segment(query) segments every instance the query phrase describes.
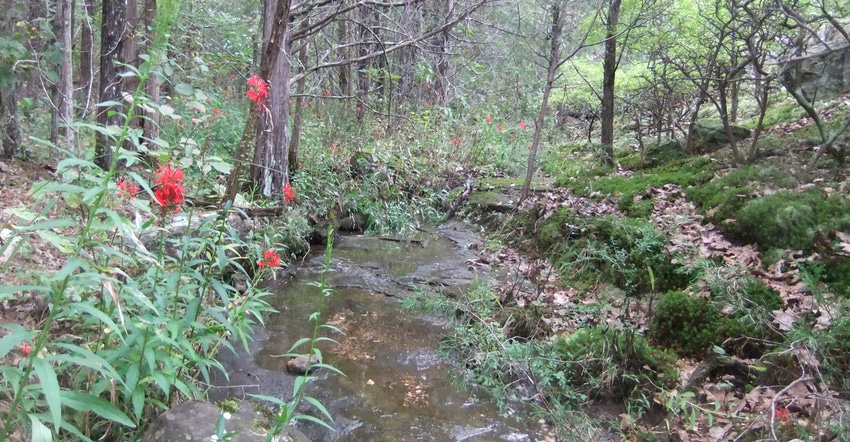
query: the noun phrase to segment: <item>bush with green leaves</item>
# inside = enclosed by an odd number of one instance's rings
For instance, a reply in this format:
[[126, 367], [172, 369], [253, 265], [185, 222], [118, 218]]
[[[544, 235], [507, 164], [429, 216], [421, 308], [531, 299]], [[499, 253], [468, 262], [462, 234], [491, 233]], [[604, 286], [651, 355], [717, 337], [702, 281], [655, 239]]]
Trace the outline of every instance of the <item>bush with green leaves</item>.
[[[563, 240], [555, 254], [556, 266], [564, 278], [581, 280], [588, 283], [609, 282], [624, 290], [627, 294], [644, 293], [652, 289], [652, 280], [649, 268], [654, 275], [655, 290], [667, 290], [686, 287], [694, 277], [688, 270], [673, 262], [673, 258], [665, 251], [666, 237], [646, 221], [610, 216], [596, 218], [576, 218], [573, 222], [559, 225]], [[569, 228], [572, 226], [584, 226], [580, 229]], [[554, 233], [549, 232], [547, 237], [553, 237]]]
[[680, 291], [670, 291], [661, 297], [652, 314], [651, 323], [649, 327], [649, 336], [652, 342], [675, 351], [681, 356], [698, 357], [704, 356], [707, 350], [713, 345], [721, 345], [728, 337], [737, 336], [740, 329], [735, 322], [723, 317], [709, 300]]
[[662, 349], [650, 345], [644, 336], [630, 329], [620, 330], [605, 325], [594, 328], [583, 328], [569, 335], [561, 335], [555, 343], [555, 350], [560, 356], [560, 368], [572, 388], [590, 397], [601, 397], [634, 401], [643, 398], [651, 398], [662, 390], [674, 388], [678, 381], [675, 355]]

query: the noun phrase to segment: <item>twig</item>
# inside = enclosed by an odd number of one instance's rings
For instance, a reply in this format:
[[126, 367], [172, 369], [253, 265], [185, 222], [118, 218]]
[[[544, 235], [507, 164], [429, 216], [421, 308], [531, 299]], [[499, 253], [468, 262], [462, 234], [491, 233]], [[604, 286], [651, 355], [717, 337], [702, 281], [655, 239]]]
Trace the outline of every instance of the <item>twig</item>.
[[807, 375], [804, 367], [802, 367], [803, 373], [800, 378], [792, 382], [777, 393], [773, 398], [771, 402], [771, 414], [770, 419], [771, 435], [774, 441], [778, 441], [775, 429], [776, 411], [776, 403], [778, 398], [789, 391], [798, 384], [806, 382], [813, 381], [813, 377]]

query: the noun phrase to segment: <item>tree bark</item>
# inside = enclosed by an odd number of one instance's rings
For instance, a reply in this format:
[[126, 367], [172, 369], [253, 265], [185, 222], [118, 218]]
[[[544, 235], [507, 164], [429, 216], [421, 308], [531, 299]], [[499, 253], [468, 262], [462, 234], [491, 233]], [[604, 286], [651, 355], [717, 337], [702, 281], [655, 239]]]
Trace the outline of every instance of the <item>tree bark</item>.
[[613, 126], [615, 93], [614, 95], [615, 77], [617, 66], [616, 48], [617, 32], [620, 12], [621, 0], [610, 0], [607, 16], [606, 31], [606, 38], [604, 46], [603, 71], [603, 84], [601, 114], [601, 142], [603, 150], [603, 158], [606, 164], [613, 165]]
[[[267, 56], [272, 52], [277, 53], [268, 75], [264, 78], [268, 83], [271, 90], [257, 127], [257, 139], [251, 171], [252, 183], [259, 188], [261, 194], [267, 198], [283, 198], [283, 189], [288, 180], [288, 138], [289, 102], [290, 97], [289, 84], [291, 73], [291, 64], [286, 53], [289, 30], [289, 20], [273, 21], [278, 2], [287, 2], [291, 0], [266, 0], [264, 12], [264, 37], [268, 42], [263, 56]], [[281, 28], [281, 38], [271, 42], [272, 28]]]
[[527, 198], [530, 192], [530, 187], [533, 176], [536, 169], [536, 156], [538, 148], [549, 97], [556, 77], [558, 67], [561, 65], [560, 56], [560, 40], [564, 22], [563, 14], [568, 0], [562, 0], [560, 4], [556, 3], [551, 5], [551, 14], [552, 18], [551, 29], [549, 36], [550, 42], [547, 77], [545, 83], [541, 105], [535, 120], [535, 124], [532, 145], [530, 146], [525, 180], [518, 203], [519, 204]]
[[57, 86], [57, 97], [60, 101], [58, 115], [59, 119], [64, 126], [64, 138], [61, 146], [69, 152], [73, 152], [75, 144], [75, 131], [70, 125], [73, 119], [73, 109], [74, 105], [73, 96], [73, 82], [72, 35], [73, 25], [72, 20], [74, 0], [59, 0], [57, 7], [57, 15], [60, 26], [59, 33], [59, 41], [62, 53], [62, 60], [60, 66], [60, 80]]
[[[141, 126], [143, 130], [143, 137], [147, 142], [147, 148], [151, 150], [158, 150], [158, 145], [152, 141], [160, 137], [160, 129], [162, 114], [158, 111], [147, 107], [142, 109], [144, 117], [141, 122]], [[150, 47], [157, 37], [155, 34], [154, 26], [157, 14], [157, 0], [146, 0], [142, 14], [142, 21], [144, 29], [148, 29], [150, 33], [146, 38], [147, 46]], [[158, 73], [160, 66], [152, 66], [152, 70], [146, 81], [144, 88], [145, 94], [152, 103], [159, 104], [160, 98], [160, 79]]]
[[[103, 0], [102, 15], [100, 60], [100, 103], [109, 102], [121, 103], [123, 90], [121, 80], [119, 63], [123, 61], [121, 57], [123, 46], [123, 36], [125, 28], [125, 23], [126, 0]], [[113, 154], [113, 141], [98, 131], [95, 150], [95, 160], [97, 165], [106, 170], [111, 166]], [[99, 108], [97, 122], [102, 126], [121, 125], [123, 106], [113, 104], [109, 106]]]
[[94, 87], [95, 82], [94, 59], [94, 44], [93, 21], [92, 17], [96, 9], [95, 0], [83, 0], [82, 5], [83, 19], [81, 20], [79, 65], [79, 87], [82, 91], [82, 97], [83, 97], [81, 109], [83, 115], [87, 114], [92, 105], [92, 91], [98, 89]]
[[[301, 77], [296, 84], [296, 96], [292, 132], [288, 155], [288, 168], [290, 173], [294, 172], [297, 168], [298, 162], [298, 154], [300, 143], [303, 120], [303, 114], [305, 97], [303, 96], [306, 86], [306, 77]], [[307, 56], [308, 44], [304, 43], [299, 52], [299, 60], [302, 70], [306, 67], [307, 61]], [[309, 27], [309, 21], [305, 26]]]

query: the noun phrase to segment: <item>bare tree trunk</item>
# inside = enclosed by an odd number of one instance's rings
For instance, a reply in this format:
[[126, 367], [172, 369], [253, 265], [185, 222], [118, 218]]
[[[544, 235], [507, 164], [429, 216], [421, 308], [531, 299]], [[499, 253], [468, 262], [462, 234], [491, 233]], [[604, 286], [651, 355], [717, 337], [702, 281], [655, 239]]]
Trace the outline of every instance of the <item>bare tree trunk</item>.
[[82, 98], [83, 100], [81, 108], [83, 115], [87, 114], [92, 105], [92, 91], [98, 89], [95, 88], [94, 51], [93, 14], [96, 9], [95, 0], [83, 0], [82, 6], [83, 18], [81, 21], [80, 42], [79, 65], [80, 78], [78, 87], [82, 90]]
[[613, 134], [615, 73], [617, 68], [616, 45], [616, 35], [620, 12], [621, 0], [610, 0], [607, 16], [606, 31], [606, 38], [604, 46], [603, 73], [603, 84], [601, 114], [601, 141], [603, 152], [603, 159], [606, 164], [613, 165]]
[[530, 187], [533, 176], [536, 169], [536, 156], [538, 148], [549, 97], [557, 74], [557, 70], [561, 63], [560, 56], [561, 43], [560, 40], [564, 22], [563, 14], [568, 0], [561, 0], [560, 4], [554, 2], [551, 6], [551, 14], [552, 18], [551, 27], [551, 31], [549, 35], [550, 44], [548, 60], [548, 68], [546, 82], [543, 93], [542, 101], [536, 118], [533, 139], [529, 153], [525, 180], [518, 203], [519, 204], [527, 198], [530, 192]]
[[[157, 139], [160, 135], [160, 127], [162, 114], [154, 109], [144, 108], [142, 110], [144, 117], [141, 122], [144, 139], [150, 141]], [[146, 0], [142, 16], [142, 21], [144, 28], [150, 30], [150, 34], [146, 38], [148, 48], [154, 42], [157, 37], [154, 30], [154, 23], [156, 19], [157, 11], [157, 0]], [[160, 100], [160, 80], [158, 75], [159, 67], [153, 65], [151, 73], [148, 77], [144, 86], [145, 94], [152, 103], [158, 104]], [[149, 141], [147, 144], [148, 149], [157, 150], [157, 144]]]
[[[273, 116], [270, 110], [265, 106], [261, 109], [259, 104], [253, 104], [250, 109], [245, 128], [234, 158], [234, 167], [229, 180], [223, 203], [232, 203], [242, 184], [241, 170], [253, 144], [255, 148], [254, 158], [260, 157], [265, 158], [264, 153], [259, 154], [255, 152], [261, 149], [274, 149], [267, 136], [261, 143], [260, 138], [260, 128], [268, 128], [269, 124], [260, 122]], [[264, 16], [264, 30], [269, 28], [269, 35], [264, 46], [263, 52], [260, 64], [260, 77], [267, 79], [272, 78], [272, 71], [280, 58], [287, 58], [283, 53], [284, 43], [288, 31], [291, 0], [266, 0], [270, 3], [266, 5]], [[270, 98], [278, 94], [285, 95], [285, 102], [288, 108], [289, 90], [287, 77], [287, 83], [282, 85], [271, 84]], [[283, 132], [285, 141], [286, 135], [284, 122], [284, 127], [275, 129]], [[284, 149], [283, 157], [284, 167], [288, 157]], [[285, 168], [282, 173], [287, 174]], [[273, 179], [270, 184], [275, 184]], [[282, 193], [283, 183], [280, 190]]]
[[0, 87], [0, 121], [3, 130], [2, 137], [2, 156], [6, 158], [11, 158], [18, 152], [20, 145], [20, 131], [18, 119], [17, 102], [17, 89], [20, 82], [15, 82], [8, 86]]
[[[337, 81], [340, 95], [345, 96], [351, 96], [351, 84], [350, 65], [346, 64], [342, 64], [337, 68], [338, 76]], [[340, 51], [339, 58], [344, 60], [348, 57], [345, 45], [348, 41], [348, 30], [346, 17], [341, 17], [337, 25], [337, 37], [339, 47], [336, 51]]]
[[[119, 63], [121, 59], [125, 21], [126, 0], [103, 0], [102, 15], [100, 62], [100, 102], [122, 102], [122, 88]], [[95, 160], [97, 165], [106, 170], [111, 166], [113, 153], [112, 141], [98, 131], [95, 150]], [[123, 106], [112, 105], [100, 108], [97, 121], [101, 126], [119, 125], [122, 120]]]
[[57, 89], [57, 97], [60, 101], [58, 116], [65, 128], [62, 147], [70, 152], [74, 151], [75, 141], [75, 130], [69, 126], [73, 118], [73, 83], [72, 32], [73, 26], [72, 19], [74, 0], [59, 0], [57, 15], [60, 26], [59, 31], [59, 41], [62, 53], [62, 60], [60, 66], [60, 80]]
[[[296, 88], [296, 96], [292, 132], [288, 155], [288, 166], [290, 173], [294, 172], [297, 168], [301, 134], [303, 122], [304, 99], [304, 95], [306, 84], [306, 75], [297, 81]], [[299, 60], [302, 70], [306, 67], [307, 61], [307, 56], [308, 44], [304, 43], [299, 52]], [[304, 25], [309, 28], [309, 21]]]
[[[436, 91], [438, 95], [438, 101], [444, 103], [448, 103], [449, 86], [451, 73], [451, 54], [452, 48], [451, 31], [451, 27], [446, 27], [438, 36], [438, 46], [440, 49], [436, 66]], [[447, 17], [454, 13], [454, 0], [445, 0], [445, 10], [439, 12]]]

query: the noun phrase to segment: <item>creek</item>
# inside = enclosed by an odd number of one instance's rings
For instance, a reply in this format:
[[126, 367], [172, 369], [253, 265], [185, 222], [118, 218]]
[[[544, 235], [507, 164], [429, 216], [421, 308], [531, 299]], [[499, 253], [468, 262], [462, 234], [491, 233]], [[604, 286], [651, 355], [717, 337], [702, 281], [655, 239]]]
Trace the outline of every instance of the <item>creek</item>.
[[[229, 379], [217, 379], [209, 397], [214, 401], [227, 397], [243, 398], [252, 393], [290, 398], [295, 377], [286, 373], [287, 358], [275, 357], [286, 352], [297, 339], [312, 335], [313, 327], [307, 317], [320, 309], [322, 321], [343, 330], [344, 335], [328, 330], [319, 333], [336, 340], [339, 344], [325, 343], [320, 346], [325, 362], [341, 370], [345, 377], [326, 369], [316, 371], [304, 393], [319, 400], [334, 418], [334, 432], [309, 422], [298, 422], [295, 426], [313, 441], [544, 441], [547, 433], [535, 419], [528, 417], [529, 410], [519, 410], [513, 417], [501, 415], [495, 403], [484, 394], [466, 391], [456, 383], [459, 369], [437, 355], [440, 340], [450, 325], [446, 318], [415, 314], [402, 309], [398, 299], [421, 288], [462, 291], [477, 280], [494, 277], [490, 269], [470, 266], [468, 262], [476, 253], [468, 246], [478, 241], [471, 229], [459, 224], [448, 224], [429, 232], [421, 231], [410, 237], [391, 238], [362, 235], [340, 235], [335, 240], [330, 272], [326, 276], [334, 294], [323, 298], [318, 287], [310, 283], [320, 280], [324, 261], [323, 250], [315, 250], [301, 262], [290, 279], [273, 284], [275, 294], [270, 302], [279, 312], [268, 317], [265, 328], [258, 329], [247, 353], [239, 345], [236, 353], [220, 351], [220, 360], [229, 374]], [[303, 403], [301, 411], [318, 416], [318, 411]]]

